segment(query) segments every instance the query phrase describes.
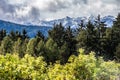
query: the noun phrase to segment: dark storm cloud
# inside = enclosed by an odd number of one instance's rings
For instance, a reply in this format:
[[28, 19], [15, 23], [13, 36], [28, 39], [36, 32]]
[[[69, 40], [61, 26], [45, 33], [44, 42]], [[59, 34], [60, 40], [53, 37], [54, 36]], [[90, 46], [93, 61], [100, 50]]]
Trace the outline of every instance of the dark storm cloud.
[[38, 8], [32, 7], [29, 13], [29, 15], [33, 20], [37, 19], [38, 20], [40, 16], [40, 10]]
[[[36, 20], [34, 19], [38, 20], [40, 16], [40, 10], [37, 8], [34, 7], [28, 6], [30, 7], [30, 10], [27, 10], [24, 8], [28, 7], [27, 5], [29, 4], [16, 4], [18, 5], [14, 4], [10, 4], [7, 0], [0, 0], [0, 12], [4, 13], [2, 14], [0, 14], [1, 19], [2, 17], [6, 17], [9, 21], [9, 19], [14, 19], [19, 21], [22, 20], [24, 21], [27, 20], [25, 21], [30, 20]], [[19, 15], [19, 11], [27, 11], [28, 12], [27, 15], [23, 15]], [[24, 14], [24, 12], [22, 13]]]
[[67, 0], [61, 1], [63, 0], [54, 0], [56, 1], [52, 1], [45, 5], [49, 6], [45, 9], [48, 10], [51, 12], [56, 12], [62, 9], [65, 9], [71, 7], [71, 6], [79, 4], [79, 5], [82, 4], [87, 4], [88, 2], [88, 0], [71, 0], [71, 2]]
[[[11, 19], [15, 18], [15, 20], [22, 20], [20, 21], [25, 20], [23, 21], [30, 20], [37, 20], [41, 18], [42, 19], [52, 18], [56, 19], [54, 18], [59, 18], [67, 16], [75, 17], [82, 16], [88, 16], [92, 14], [98, 14], [100, 13], [106, 15], [110, 14], [112, 15], [116, 15], [119, 11], [120, 13], [120, 8], [119, 6], [120, 0], [0, 0], [0, 19], [2, 19], [3, 15], [8, 21], [11, 16]], [[18, 4], [19, 3], [21, 4]]]
[[120, 0], [115, 0], [118, 2], [120, 2]]
[[7, 0], [0, 0], [0, 10], [2, 10], [2, 12], [7, 13], [14, 13], [16, 9], [17, 8], [19, 8], [15, 5], [12, 5], [7, 3]]
[[78, 4], [87, 4], [88, 2], [88, 0], [73, 0], [73, 2], [75, 5]]
[[45, 9], [47, 9], [51, 12], [57, 12], [59, 10], [63, 9], [68, 8], [70, 4], [66, 1], [56, 0], [57, 1], [52, 1], [47, 4], [48, 7]]

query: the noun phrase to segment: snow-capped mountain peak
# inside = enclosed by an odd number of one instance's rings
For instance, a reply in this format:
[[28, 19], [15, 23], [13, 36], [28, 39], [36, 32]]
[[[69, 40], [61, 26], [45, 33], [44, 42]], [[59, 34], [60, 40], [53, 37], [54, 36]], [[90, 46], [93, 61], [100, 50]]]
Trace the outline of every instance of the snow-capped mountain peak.
[[[58, 19], [47, 21], [42, 20], [40, 21], [35, 22], [37, 23], [33, 22], [29, 23], [24, 23], [27, 25], [31, 25], [44, 26], [49, 26], [53, 27], [54, 23], [55, 24], [63, 23], [61, 24], [66, 27], [71, 26], [73, 28], [75, 28], [79, 26], [77, 25], [81, 23], [82, 20], [84, 23], [85, 24], [87, 24], [88, 21], [90, 21], [94, 24], [96, 20], [97, 22], [97, 17], [92, 15], [88, 18], [86, 17], [82, 17], [72, 18], [68, 16], [67, 16], [64, 18]], [[109, 15], [104, 17], [103, 16], [100, 20], [102, 21], [100, 22], [105, 22], [105, 24], [109, 27], [111, 27], [113, 25], [113, 21], [115, 21], [115, 17]]]
[[[70, 26], [71, 28], [75, 28], [79, 27], [79, 23], [80, 25], [82, 20], [85, 26], [89, 20], [94, 24], [97, 19], [97, 17], [91, 16], [89, 18], [83, 17], [72, 18], [67, 16], [67, 17], [61, 19], [57, 19], [48, 21], [41, 20], [29, 22], [25, 22], [21, 24], [10, 22], [6, 21], [0, 20], [0, 30], [3, 29], [4, 29], [8, 32], [12, 31], [10, 30], [16, 31], [20, 31], [20, 32], [24, 29], [26, 29], [28, 33], [29, 36], [32, 37], [35, 35], [37, 31], [41, 31], [45, 36], [48, 35], [48, 32], [51, 28], [52, 30], [53, 25], [56, 24], [62, 23], [63, 26], [66, 27]], [[101, 20], [100, 18], [101, 22], [105, 22], [105, 24], [109, 27], [111, 27], [113, 25], [113, 21], [117, 20], [114, 18], [116, 17], [110, 16], [104, 16], [106, 17], [102, 17]]]

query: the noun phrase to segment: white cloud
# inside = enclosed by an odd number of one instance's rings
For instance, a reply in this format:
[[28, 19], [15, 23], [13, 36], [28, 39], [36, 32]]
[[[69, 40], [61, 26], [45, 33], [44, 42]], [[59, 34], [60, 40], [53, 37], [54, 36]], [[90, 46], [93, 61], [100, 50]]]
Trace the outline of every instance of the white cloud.
[[25, 21], [29, 21], [41, 19], [52, 19], [61, 18], [67, 16], [76, 17], [81, 16], [85, 16], [96, 15], [100, 14], [104, 16], [107, 15], [117, 15], [120, 11], [119, 4], [120, 0], [0, 0], [0, 19], [12, 20]]

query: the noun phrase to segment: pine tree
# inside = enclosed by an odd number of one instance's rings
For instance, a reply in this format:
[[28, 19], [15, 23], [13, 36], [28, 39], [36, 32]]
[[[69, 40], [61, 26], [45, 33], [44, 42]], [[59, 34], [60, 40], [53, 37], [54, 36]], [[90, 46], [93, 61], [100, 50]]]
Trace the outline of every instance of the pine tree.
[[43, 54], [44, 57], [47, 62], [52, 62], [53, 63], [57, 60], [59, 60], [60, 55], [59, 54], [59, 50], [56, 42], [54, 42], [54, 40], [50, 38], [49, 38], [45, 45], [46, 50], [44, 51], [46, 51], [44, 55]]
[[106, 29], [108, 29], [104, 26], [106, 26], [104, 21], [103, 23], [101, 20], [101, 18], [99, 14], [96, 22], [95, 27], [96, 30], [94, 31], [96, 31], [95, 36], [96, 36], [95, 39], [95, 43], [96, 43], [94, 47], [95, 47], [96, 56], [97, 55], [104, 56], [102, 55], [106, 54], [105, 48], [106, 46]]
[[45, 42], [42, 40], [38, 42], [36, 49], [36, 53], [34, 53], [38, 56], [41, 56], [45, 54]]
[[89, 21], [87, 25], [86, 26], [86, 31], [87, 35], [85, 36], [87, 36], [87, 40], [85, 44], [86, 46], [86, 50], [89, 51], [94, 51], [95, 46], [96, 48], [95, 40], [96, 36], [94, 35], [96, 34], [94, 25]]
[[38, 31], [35, 37], [36, 38], [37, 38], [38, 43], [40, 40], [44, 40], [45, 38], [43, 34], [39, 31]]
[[35, 55], [36, 51], [36, 47], [37, 43], [36, 45], [37, 41], [34, 37], [33, 39], [30, 39], [27, 45], [27, 48], [26, 53], [27, 53], [33, 56], [37, 56]]
[[13, 49], [13, 42], [9, 36], [6, 36], [2, 41], [0, 49], [0, 53], [5, 55], [7, 53], [12, 53]]
[[18, 40], [14, 42], [13, 51], [15, 53], [20, 54], [18, 55], [23, 54], [22, 51], [22, 47], [21, 49], [22, 45], [22, 40], [19, 38]]
[[15, 41], [17, 40], [16, 37], [15, 32], [12, 30], [9, 35], [10, 38]]
[[113, 55], [118, 55], [119, 58], [119, 50], [116, 50], [120, 48], [116, 48], [119, 46], [120, 42], [120, 13], [119, 13], [116, 19], [116, 20], [113, 25], [112, 30], [112, 48], [113, 52], [111, 53], [116, 53]]
[[77, 45], [77, 49], [81, 48], [86, 49], [87, 38], [87, 34], [86, 30], [81, 30], [77, 36], [76, 38], [77, 42], [76, 47]]
[[67, 56], [69, 57], [72, 53], [73, 55], [76, 51], [76, 42], [75, 37], [72, 30], [70, 26], [67, 28], [66, 27], [65, 34], [65, 41], [68, 46], [68, 50], [69, 48], [68, 52], [71, 54]]
[[1, 29], [3, 30], [0, 31], [0, 40], [1, 42], [6, 35], [6, 30]]
[[61, 47], [64, 43], [64, 35], [65, 33], [64, 28], [61, 23], [59, 25], [55, 25], [52, 30], [49, 31], [49, 37], [53, 39], [57, 44], [60, 49]]
[[22, 40], [21, 51], [22, 51], [19, 55], [20, 57], [24, 57], [25, 53], [26, 55], [27, 46], [29, 41], [30, 40], [26, 38], [25, 40]]
[[114, 52], [115, 56], [118, 62], [119, 61], [120, 63], [120, 42], [119, 44], [116, 48], [116, 52]]
[[27, 34], [27, 31], [24, 29], [23, 28], [22, 35], [22, 40], [25, 40], [27, 38], [28, 39], [29, 38]]
[[22, 38], [21, 32], [17, 31], [16, 30], [15, 35], [17, 39], [21, 38], [20, 39]]
[[72, 53], [70, 53], [70, 49], [68, 44], [66, 42], [62, 45], [61, 49], [59, 49], [60, 54], [59, 58], [60, 56], [60, 62], [61, 64], [65, 64], [69, 58]]

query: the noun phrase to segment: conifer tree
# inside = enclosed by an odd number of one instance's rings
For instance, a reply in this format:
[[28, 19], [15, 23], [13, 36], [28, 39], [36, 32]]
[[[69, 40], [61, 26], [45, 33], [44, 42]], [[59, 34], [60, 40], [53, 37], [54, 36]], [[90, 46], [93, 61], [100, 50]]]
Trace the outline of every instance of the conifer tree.
[[1, 29], [3, 30], [0, 31], [0, 40], [1, 42], [6, 35], [6, 30]]
[[13, 51], [15, 53], [20, 54], [18, 55], [22, 54], [22, 41], [19, 37], [18, 40], [14, 42]]
[[49, 38], [45, 45], [46, 50], [44, 51], [46, 51], [44, 55], [42, 56], [44, 56], [46, 61], [48, 62], [52, 62], [53, 63], [57, 60], [59, 60], [60, 55], [59, 54], [59, 50], [56, 42], [53, 42], [55, 41], [51, 38]]
[[40, 40], [44, 40], [45, 38], [43, 34], [39, 31], [38, 31], [35, 37], [36, 38], [37, 38], [38, 43]]
[[49, 37], [53, 39], [57, 44], [60, 49], [61, 47], [64, 43], [64, 35], [65, 33], [64, 28], [60, 22], [59, 26], [58, 24], [54, 26], [52, 30], [49, 31]]
[[120, 62], [120, 42], [119, 44], [116, 48], [116, 52], [114, 52], [115, 56], [116, 59], [118, 59], [116, 60]]
[[43, 56], [45, 53], [45, 42], [42, 40], [40, 40], [37, 45], [36, 49], [36, 53], [34, 53], [38, 56]]
[[119, 54], [119, 47], [118, 49], [120, 42], [120, 13], [119, 13], [116, 19], [116, 20], [113, 25], [112, 30], [112, 48], [113, 52], [111, 53], [115, 53], [116, 57], [120, 58], [119, 57], [120, 52]]
[[76, 51], [76, 42], [75, 37], [72, 30], [70, 26], [67, 28], [66, 27], [65, 34], [65, 42], [68, 46], [68, 53], [69, 51], [70, 55], [68, 55], [69, 57], [72, 53], [73, 55]]
[[13, 49], [13, 42], [9, 36], [6, 36], [2, 41], [0, 49], [0, 53], [5, 55], [7, 53], [12, 53]]
[[87, 39], [87, 33], [85, 27], [83, 23], [83, 20], [82, 20], [78, 28], [77, 29], [77, 33], [76, 38], [77, 44], [76, 45], [77, 49], [82, 48], [84, 48], [85, 50], [86, 44], [85, 46]]
[[15, 33], [17, 39], [21, 38], [20, 39], [22, 38], [21, 32], [17, 31]]
[[23, 51], [19, 54], [20, 57], [24, 57], [25, 53], [26, 55], [27, 46], [29, 41], [30, 40], [26, 38], [25, 40], [22, 40], [21, 50]]
[[16, 41], [16, 36], [14, 31], [12, 30], [9, 35], [9, 36], [12, 40]]
[[60, 56], [60, 62], [61, 64], [65, 64], [72, 53], [70, 53], [70, 49], [68, 44], [65, 42], [62, 46], [60, 50], [59, 48]]
[[32, 55], [33, 56], [37, 56], [35, 55], [36, 51], [36, 47], [37, 43], [36, 45], [37, 41], [34, 37], [33, 39], [30, 39], [27, 45], [26, 53]]
[[22, 40], [26, 40], [24, 39], [29, 38], [27, 34], [27, 31], [24, 29], [23, 28], [22, 35]]

